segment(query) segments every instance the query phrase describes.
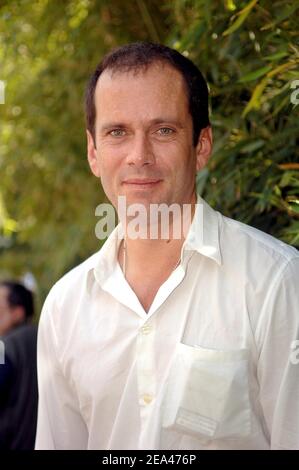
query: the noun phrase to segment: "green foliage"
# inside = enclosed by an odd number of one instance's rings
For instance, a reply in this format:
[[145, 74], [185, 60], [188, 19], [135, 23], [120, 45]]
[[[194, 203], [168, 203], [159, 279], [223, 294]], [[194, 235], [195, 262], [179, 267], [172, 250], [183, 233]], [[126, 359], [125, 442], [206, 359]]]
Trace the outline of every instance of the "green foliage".
[[0, 79], [6, 81], [6, 104], [0, 106], [0, 252], [1, 259], [0, 274], [19, 276], [28, 271], [33, 271], [41, 288], [41, 298], [45, 295], [51, 286], [62, 274], [100, 248], [100, 241], [93, 235], [96, 223], [95, 207], [105, 199], [97, 180], [91, 176], [87, 163], [83, 99], [86, 83], [91, 73], [101, 58], [111, 47], [137, 40], [165, 41], [168, 30], [168, 9], [160, 6], [160, 2], [156, 0], [148, 4], [142, 0], [132, 2], [96, 0], [72, 0], [65, 2], [57, 0], [11, 0], [0, 3]]
[[201, 193], [214, 206], [227, 215], [255, 226], [295, 246], [299, 246], [299, 132], [298, 107], [291, 103], [291, 83], [299, 77], [299, 38], [298, 25], [299, 1], [217, 1], [207, 2], [203, 0], [189, 1], [176, 0], [175, 5], [176, 28], [172, 37], [172, 44], [198, 64], [208, 81], [211, 93], [212, 120], [215, 144], [213, 157], [203, 175], [197, 175]]
[[105, 52], [117, 45], [138, 40], [160, 41], [177, 48], [197, 63], [208, 80], [211, 92], [212, 119], [215, 141], [214, 153], [207, 168], [197, 176], [199, 190], [210, 203], [227, 215], [258, 227], [299, 247], [299, 208], [298, 109], [290, 101], [292, 80], [299, 79], [298, 0], [232, 1], [176, 0], [172, 2], [137, 0], [126, 2], [119, 0], [71, 0], [64, 2], [56, 0], [3, 0], [0, 4], [0, 80], [6, 81], [6, 103], [0, 107], [0, 275], [18, 276], [31, 270], [38, 280], [42, 297], [62, 274], [99, 248], [100, 243], [93, 234], [96, 221], [94, 210], [105, 197], [96, 180], [91, 176], [87, 165], [83, 107], [83, 94], [88, 77]]

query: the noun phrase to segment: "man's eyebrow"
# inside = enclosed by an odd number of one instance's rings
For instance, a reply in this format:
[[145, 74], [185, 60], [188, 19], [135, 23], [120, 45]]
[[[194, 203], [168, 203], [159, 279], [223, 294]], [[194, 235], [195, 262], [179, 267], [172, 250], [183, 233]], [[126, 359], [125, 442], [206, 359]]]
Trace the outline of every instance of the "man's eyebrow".
[[105, 123], [101, 126], [100, 127], [100, 132], [107, 131], [105, 130], [110, 130], [116, 128], [124, 128], [127, 126], [123, 123], [115, 122], [107, 122], [109, 123]]
[[177, 127], [182, 128], [184, 127], [181, 121], [179, 121], [170, 117], [164, 116], [166, 117], [162, 117], [156, 118], [150, 121], [150, 124], [154, 125], [157, 124], [163, 124], [165, 123], [174, 125]]

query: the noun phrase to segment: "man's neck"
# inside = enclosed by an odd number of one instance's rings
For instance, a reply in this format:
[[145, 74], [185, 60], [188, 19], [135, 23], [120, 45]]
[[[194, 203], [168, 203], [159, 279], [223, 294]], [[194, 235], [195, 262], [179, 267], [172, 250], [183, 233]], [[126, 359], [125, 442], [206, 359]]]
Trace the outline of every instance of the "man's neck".
[[196, 197], [195, 201], [191, 203], [191, 207], [189, 225], [180, 238], [170, 237], [167, 239], [160, 238], [156, 239], [133, 239], [129, 237], [125, 237], [125, 242], [121, 242], [118, 256], [118, 260], [127, 281], [135, 293], [144, 309], [147, 313], [151, 305], [159, 288], [168, 278], [179, 264], [180, 260], [182, 247], [185, 240], [185, 235], [189, 231], [196, 207]]
[[[151, 237], [133, 239], [127, 234], [125, 238], [126, 262], [126, 272], [129, 276], [130, 274], [135, 276], [147, 274], [147, 276], [160, 272], [165, 273], [173, 268], [177, 263], [180, 257], [182, 246], [185, 240], [185, 236], [189, 230], [194, 214], [196, 206], [196, 195], [194, 195], [190, 204], [190, 217], [181, 223], [181, 230], [179, 236], [174, 235], [178, 233], [174, 230], [173, 223], [169, 225], [169, 230], [166, 238], [149, 238]], [[118, 261], [123, 269], [124, 253], [124, 243], [121, 243], [118, 255]], [[159, 227], [157, 233], [161, 233], [161, 227]], [[184, 223], [187, 221], [187, 225]]]

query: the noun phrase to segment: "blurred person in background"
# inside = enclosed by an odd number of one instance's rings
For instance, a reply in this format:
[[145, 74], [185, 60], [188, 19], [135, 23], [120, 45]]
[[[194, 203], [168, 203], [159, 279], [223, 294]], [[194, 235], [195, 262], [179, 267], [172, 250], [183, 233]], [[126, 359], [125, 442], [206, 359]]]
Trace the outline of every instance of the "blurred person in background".
[[34, 448], [34, 444], [36, 429], [38, 395], [37, 390], [36, 355], [37, 327], [31, 323], [34, 312], [34, 301], [32, 292], [20, 283], [9, 281], [1, 281], [0, 286], [0, 338], [4, 351], [4, 363], [0, 363], [0, 450], [30, 450]]

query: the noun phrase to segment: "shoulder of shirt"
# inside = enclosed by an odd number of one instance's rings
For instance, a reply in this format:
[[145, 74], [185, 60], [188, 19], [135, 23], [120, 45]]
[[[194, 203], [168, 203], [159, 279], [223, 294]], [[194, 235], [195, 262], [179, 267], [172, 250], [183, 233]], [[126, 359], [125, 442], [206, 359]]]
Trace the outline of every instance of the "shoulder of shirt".
[[36, 342], [37, 332], [37, 326], [30, 323], [24, 323], [18, 326], [17, 326], [12, 329], [5, 335], [0, 338], [5, 345], [5, 350], [7, 355], [11, 358], [14, 356], [15, 352], [21, 349], [22, 350], [26, 349], [26, 344], [28, 344], [28, 341], [32, 342]]
[[288, 264], [291, 260], [299, 259], [299, 251], [294, 247], [256, 228], [236, 220], [230, 218], [220, 214], [223, 226], [222, 229], [222, 233], [227, 227], [229, 236], [231, 237], [233, 242], [239, 243], [243, 243], [251, 247], [255, 255], [259, 255], [273, 259], [280, 260], [284, 265]]
[[9, 331], [2, 337], [0, 338], [12, 338], [21, 336], [25, 335], [29, 335], [36, 332], [37, 328], [35, 324], [24, 322], [17, 326], [16, 326]]
[[[78, 265], [73, 268], [61, 277], [52, 287], [49, 293], [48, 298], [54, 297], [59, 298], [64, 297], [69, 292], [75, 293], [73, 289], [82, 288], [87, 281], [89, 273], [93, 270], [96, 265], [98, 259], [100, 254], [101, 249], [95, 253]], [[78, 290], [75, 291], [78, 293]]]

